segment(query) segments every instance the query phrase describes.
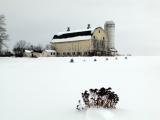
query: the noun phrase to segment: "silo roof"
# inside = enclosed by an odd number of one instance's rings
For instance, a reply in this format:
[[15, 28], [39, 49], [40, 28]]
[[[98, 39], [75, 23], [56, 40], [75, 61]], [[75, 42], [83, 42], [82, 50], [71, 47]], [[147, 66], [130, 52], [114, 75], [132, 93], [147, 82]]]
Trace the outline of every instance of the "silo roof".
[[110, 20], [111, 21], [106, 21], [105, 24], [115, 24], [114, 21]]

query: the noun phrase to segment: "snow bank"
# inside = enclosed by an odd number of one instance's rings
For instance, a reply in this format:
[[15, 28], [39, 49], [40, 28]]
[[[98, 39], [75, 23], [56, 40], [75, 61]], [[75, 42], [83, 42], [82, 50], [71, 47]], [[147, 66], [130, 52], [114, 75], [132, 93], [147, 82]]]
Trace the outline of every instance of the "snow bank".
[[[129, 120], [159, 120], [160, 118], [159, 113], [160, 115], [160, 96], [159, 92], [160, 76], [160, 57], [136, 57], [130, 56], [127, 60], [123, 57], [118, 57], [117, 61], [114, 57], [110, 57], [108, 61], [105, 57], [74, 57], [74, 63], [69, 62], [71, 58], [67, 57], [41, 58], [0, 58], [0, 120], [45, 120], [43, 119], [52, 120]], [[96, 88], [103, 87], [112, 87], [115, 92], [121, 97], [116, 110], [106, 110], [102, 109], [98, 110], [94, 109], [89, 109], [89, 110], [80, 112], [75, 110], [76, 105], [79, 98], [81, 98], [81, 92], [86, 89], [98, 87]], [[98, 61], [94, 61], [95, 58]]]

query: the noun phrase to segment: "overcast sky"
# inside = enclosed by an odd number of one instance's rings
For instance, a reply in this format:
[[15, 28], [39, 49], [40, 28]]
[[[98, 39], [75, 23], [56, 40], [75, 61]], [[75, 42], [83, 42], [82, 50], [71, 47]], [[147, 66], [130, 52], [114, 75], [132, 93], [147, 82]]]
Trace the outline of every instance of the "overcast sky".
[[19, 40], [25, 40], [33, 44], [40, 44], [45, 45], [50, 42], [54, 34], [58, 32], [65, 31], [67, 26], [69, 26], [73, 29], [79, 29], [86, 28], [87, 24], [90, 23], [92, 27], [100, 26], [103, 27], [106, 20], [113, 20], [116, 24], [116, 34], [115, 45], [120, 53], [130, 53], [133, 55], [160, 55], [160, 4], [159, 0], [0, 0], [0, 14], [5, 14], [6, 18], [7, 27], [10, 41], [8, 43], [11, 49], [15, 43]]

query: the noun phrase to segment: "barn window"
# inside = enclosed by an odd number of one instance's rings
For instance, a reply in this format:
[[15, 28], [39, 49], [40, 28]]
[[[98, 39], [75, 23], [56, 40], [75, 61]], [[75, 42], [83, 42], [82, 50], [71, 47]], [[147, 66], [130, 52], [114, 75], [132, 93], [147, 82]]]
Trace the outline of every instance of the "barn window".
[[66, 56], [66, 53], [64, 51], [63, 55]]
[[72, 55], [75, 56], [75, 52], [72, 52]]
[[88, 55], [87, 54], [87, 52], [84, 52], [84, 56]]
[[71, 53], [67, 52], [67, 55], [70, 56], [70, 54]]
[[82, 53], [81, 52], [77, 52], [77, 54], [79, 57]]

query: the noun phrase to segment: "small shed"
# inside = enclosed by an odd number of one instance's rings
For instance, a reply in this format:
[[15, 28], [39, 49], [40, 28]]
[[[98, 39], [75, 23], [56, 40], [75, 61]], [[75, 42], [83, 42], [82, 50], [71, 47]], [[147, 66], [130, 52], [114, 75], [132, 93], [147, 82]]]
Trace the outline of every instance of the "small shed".
[[42, 57], [43, 56], [41, 52], [34, 51], [32, 54], [32, 57], [39, 58], [37, 57]]
[[55, 57], [56, 55], [56, 51], [54, 50], [44, 50], [42, 53], [43, 57]]
[[29, 50], [25, 50], [24, 55], [26, 57], [32, 57], [32, 55], [33, 51]]

